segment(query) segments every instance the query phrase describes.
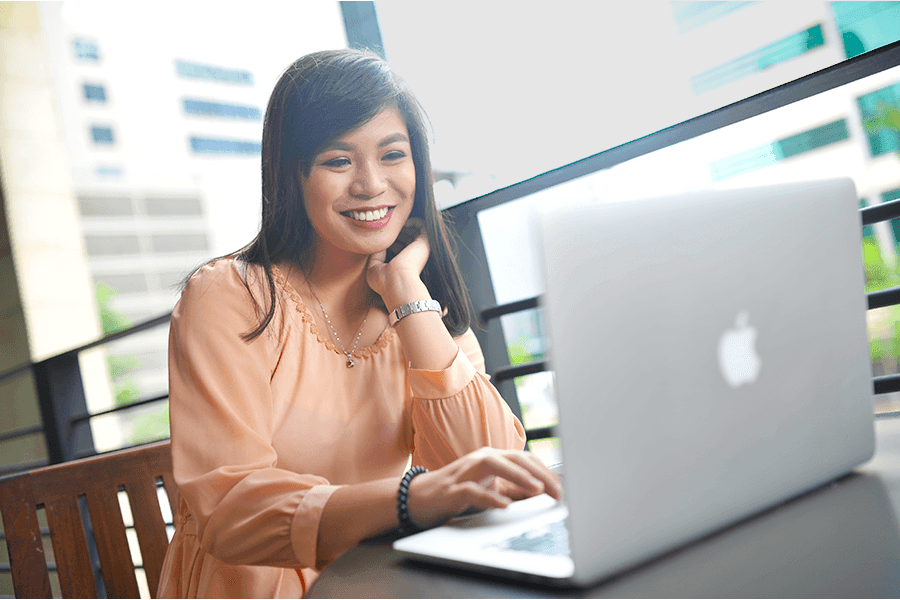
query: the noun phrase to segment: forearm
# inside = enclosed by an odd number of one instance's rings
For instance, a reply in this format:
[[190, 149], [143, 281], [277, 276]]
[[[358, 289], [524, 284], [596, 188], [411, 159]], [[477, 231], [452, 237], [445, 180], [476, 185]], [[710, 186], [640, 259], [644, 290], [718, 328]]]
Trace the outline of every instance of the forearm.
[[396, 498], [400, 481], [399, 477], [341, 487], [332, 494], [325, 506], [320, 520], [317, 541], [317, 569], [322, 569], [339, 556], [365, 539], [391, 530], [397, 526]]
[[[437, 371], [445, 369], [452, 363], [459, 349], [443, 323], [441, 313], [434, 311], [426, 311], [406, 316], [395, 325], [395, 330], [401, 340], [404, 352], [412, 368]], [[419, 278], [411, 278], [395, 286], [384, 300], [389, 311], [411, 302], [431, 299], [428, 289]]]

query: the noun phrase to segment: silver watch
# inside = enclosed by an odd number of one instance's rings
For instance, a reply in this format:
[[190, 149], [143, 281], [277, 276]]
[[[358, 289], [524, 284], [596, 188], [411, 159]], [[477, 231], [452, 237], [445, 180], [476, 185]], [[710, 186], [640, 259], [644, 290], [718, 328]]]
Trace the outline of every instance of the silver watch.
[[395, 326], [401, 319], [412, 314], [428, 311], [436, 311], [442, 314], [442, 307], [438, 301], [431, 299], [425, 300], [415, 301], [401, 306], [397, 308], [390, 313], [391, 317], [391, 326]]

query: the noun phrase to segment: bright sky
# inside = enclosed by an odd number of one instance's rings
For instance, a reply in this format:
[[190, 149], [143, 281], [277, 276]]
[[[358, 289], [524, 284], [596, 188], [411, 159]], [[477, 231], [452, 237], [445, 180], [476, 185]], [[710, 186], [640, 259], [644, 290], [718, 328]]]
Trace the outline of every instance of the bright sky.
[[[788, 61], [761, 77], [750, 77], [697, 96], [690, 88], [691, 77], [822, 22], [831, 28], [832, 15], [827, 3], [811, 0], [776, 3], [680, 3], [683, 14], [705, 13], [712, 7], [716, 17], [684, 27], [689, 32], [679, 35], [670, 1], [656, 0], [587, 2], [570, 0], [524, 3], [514, 2], [377, 0], [376, 7], [388, 59], [414, 90], [431, 117], [435, 132], [433, 160], [436, 168], [495, 175], [494, 188], [520, 181], [670, 126], [800, 76], [834, 62]], [[832, 44], [816, 56], [834, 53], [840, 59], [838, 47]]]
[[434, 164], [439, 167], [478, 172], [487, 164], [500, 180], [517, 180], [554, 168], [669, 125], [691, 97], [677, 52], [658, 52], [661, 47], [676, 47], [672, 42], [677, 33], [667, 2], [593, 2], [513, 3], [466, 0], [440, 3], [380, 0], [376, 4], [388, 59], [420, 98], [435, 127]]

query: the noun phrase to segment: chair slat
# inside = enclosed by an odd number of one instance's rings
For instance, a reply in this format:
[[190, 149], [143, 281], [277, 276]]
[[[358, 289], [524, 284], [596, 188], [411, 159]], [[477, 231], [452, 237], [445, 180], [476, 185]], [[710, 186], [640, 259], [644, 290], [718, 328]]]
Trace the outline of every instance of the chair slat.
[[98, 596], [84, 528], [77, 499], [71, 496], [66, 496], [43, 502], [52, 540], [60, 588], [64, 598], [94, 598]]
[[179, 497], [172, 473], [168, 472], [162, 474], [163, 484], [169, 500], [171, 511], [174, 520], [178, 510]]
[[24, 598], [52, 598], [48, 569], [36, 512], [36, 507], [30, 485], [28, 473], [0, 481], [0, 508], [9, 555], [9, 561], [14, 583], [14, 590], [17, 597]]
[[27, 473], [0, 480], [0, 506], [10, 553], [10, 565], [16, 597], [51, 597], [52, 589], [35, 507], [45, 506], [63, 597], [95, 597], [103, 591], [97, 589], [94, 558], [88, 550], [87, 522], [78, 498], [85, 497], [98, 552], [107, 597], [137, 598], [140, 594], [117, 491], [124, 485], [128, 494], [148, 585], [154, 596], [158, 591], [160, 574], [168, 539], [158, 500], [157, 481], [162, 476], [170, 500], [177, 510], [178, 495], [171, 474], [171, 447], [169, 441], [33, 470]]
[[108, 597], [121, 598], [140, 598], [131, 555], [128, 544], [125, 527], [117, 495], [117, 486], [99, 487], [87, 491], [86, 497]]
[[143, 567], [146, 573], [151, 595], [154, 599], [157, 595], [157, 587], [161, 575], [163, 561], [168, 544], [168, 539], [158, 500], [155, 478], [148, 475], [125, 483], [126, 490], [134, 517], [134, 527], [137, 534], [143, 560]]

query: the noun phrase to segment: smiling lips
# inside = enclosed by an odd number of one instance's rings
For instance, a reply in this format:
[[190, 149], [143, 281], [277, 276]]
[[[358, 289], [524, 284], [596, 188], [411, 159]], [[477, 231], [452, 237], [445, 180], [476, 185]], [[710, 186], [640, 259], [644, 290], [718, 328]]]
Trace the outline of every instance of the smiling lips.
[[380, 228], [385, 226], [389, 221], [393, 211], [394, 207], [385, 207], [364, 211], [348, 211], [340, 213], [348, 218], [356, 224], [365, 228]]

